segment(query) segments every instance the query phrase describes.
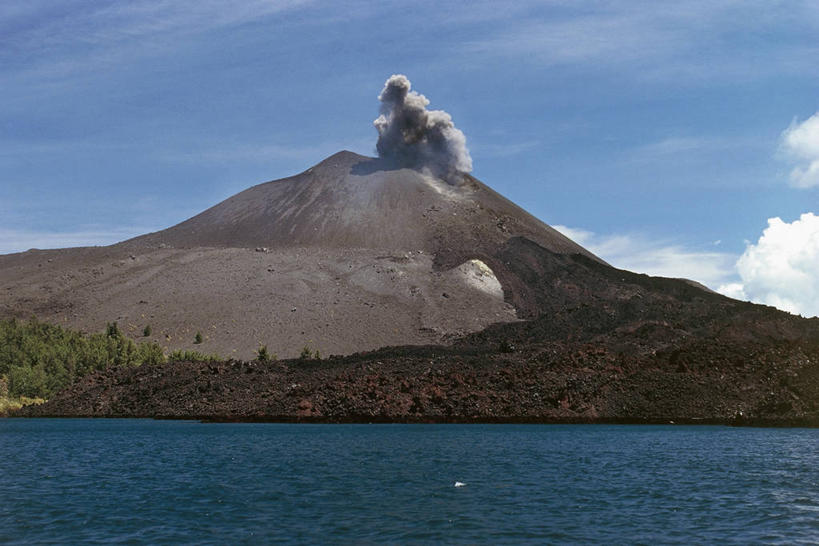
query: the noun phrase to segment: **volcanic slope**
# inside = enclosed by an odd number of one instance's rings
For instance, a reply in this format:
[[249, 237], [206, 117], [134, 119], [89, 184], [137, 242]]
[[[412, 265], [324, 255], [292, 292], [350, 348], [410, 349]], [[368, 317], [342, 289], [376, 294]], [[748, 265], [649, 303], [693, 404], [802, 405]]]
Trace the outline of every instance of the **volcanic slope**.
[[402, 250], [419, 250], [436, 255], [493, 254], [510, 236], [523, 236], [556, 253], [592, 254], [469, 175], [463, 175], [458, 184], [453, 185], [411, 169], [392, 168], [388, 162], [344, 151], [337, 153], [299, 175], [254, 186], [174, 227], [127, 241], [124, 245], [130, 248], [151, 247], [163, 244], [178, 248], [203, 247], [313, 247], [331, 250], [358, 248], [389, 251]]
[[[32, 317], [88, 331], [100, 331], [108, 321], [117, 321], [129, 335], [138, 336], [150, 324], [151, 338], [169, 349], [191, 349], [247, 359], [261, 343], [282, 357], [294, 356], [306, 345], [325, 354], [344, 354], [388, 345], [440, 343], [498, 322], [508, 322], [539, 315], [541, 306], [531, 294], [541, 279], [522, 279], [510, 265], [509, 242], [525, 239], [556, 255], [602, 261], [467, 174], [455, 186], [410, 169], [397, 169], [380, 160], [341, 151], [299, 175], [254, 186], [171, 228], [107, 247], [37, 251], [0, 256], [0, 317]], [[195, 332], [202, 332], [203, 343], [194, 345]]]

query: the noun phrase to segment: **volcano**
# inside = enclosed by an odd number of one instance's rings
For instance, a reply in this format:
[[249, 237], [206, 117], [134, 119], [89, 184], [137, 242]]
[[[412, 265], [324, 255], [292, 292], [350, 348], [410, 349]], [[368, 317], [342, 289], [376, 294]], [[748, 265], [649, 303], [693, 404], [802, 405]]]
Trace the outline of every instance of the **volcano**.
[[[151, 324], [151, 339], [170, 349], [193, 349], [220, 353], [231, 360], [215, 363], [173, 362], [157, 367], [113, 368], [85, 377], [44, 405], [24, 407], [20, 415], [155, 417], [290, 421], [529, 422], [673, 422], [819, 426], [819, 319], [806, 320], [771, 308], [726, 298], [690, 281], [641, 275], [616, 269], [464, 173], [453, 183], [384, 161], [342, 151], [298, 175], [252, 187], [174, 227], [107, 247], [28, 252], [0, 257], [0, 316], [38, 318], [87, 330], [100, 330], [112, 320], [134, 337]], [[261, 343], [282, 358], [295, 356], [305, 346], [331, 358], [266, 362], [244, 362]]]
[[[0, 316], [36, 317], [87, 331], [98, 331], [114, 320], [129, 334], [136, 337], [150, 324], [153, 339], [168, 349], [194, 349], [248, 359], [262, 343], [281, 357], [294, 356], [306, 345], [325, 354], [346, 354], [388, 345], [441, 343], [496, 323], [529, 318], [540, 311], [530, 298], [532, 286], [510, 267], [509, 242], [519, 238], [569, 260], [582, 258], [603, 264], [597, 257], [466, 173], [454, 185], [411, 168], [398, 168], [387, 161], [342, 151], [295, 176], [256, 185], [173, 227], [107, 247], [26, 252], [0, 257], [0, 278], [5, 289], [0, 296]], [[202, 332], [204, 342], [194, 347], [195, 332]]]

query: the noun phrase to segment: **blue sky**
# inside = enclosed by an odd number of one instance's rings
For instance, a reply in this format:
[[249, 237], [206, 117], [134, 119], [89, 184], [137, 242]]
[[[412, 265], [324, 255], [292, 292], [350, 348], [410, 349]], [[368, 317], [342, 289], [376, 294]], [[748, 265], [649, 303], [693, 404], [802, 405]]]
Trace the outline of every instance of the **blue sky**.
[[404, 73], [435, 108], [447, 110], [467, 138], [474, 175], [550, 224], [558, 226], [616, 266], [652, 273], [693, 278], [725, 293], [806, 314], [819, 314], [819, 222], [819, 209], [819, 62], [819, 3], [791, 1], [573, 2], [312, 2], [304, 0], [190, 1], [135, 0], [131, 2], [6, 0], [0, 6], [0, 251], [109, 243], [174, 224], [251, 185], [297, 173], [342, 148], [374, 156], [379, 91], [390, 74]]

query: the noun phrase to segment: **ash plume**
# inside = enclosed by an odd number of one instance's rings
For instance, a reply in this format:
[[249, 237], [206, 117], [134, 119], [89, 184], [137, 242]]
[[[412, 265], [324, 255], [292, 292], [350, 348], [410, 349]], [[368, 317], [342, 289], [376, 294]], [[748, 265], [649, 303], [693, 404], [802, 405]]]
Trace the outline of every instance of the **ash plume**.
[[411, 90], [411, 84], [406, 76], [398, 74], [390, 77], [386, 82], [378, 98], [381, 102], [379, 117], [373, 122], [379, 134], [376, 147], [380, 157], [394, 161], [401, 166], [420, 169], [453, 183], [459, 178], [458, 174], [470, 172], [472, 168], [472, 161], [466, 146], [466, 138], [462, 131], [456, 128], [449, 114], [441, 110], [427, 110], [430, 101], [423, 95]]

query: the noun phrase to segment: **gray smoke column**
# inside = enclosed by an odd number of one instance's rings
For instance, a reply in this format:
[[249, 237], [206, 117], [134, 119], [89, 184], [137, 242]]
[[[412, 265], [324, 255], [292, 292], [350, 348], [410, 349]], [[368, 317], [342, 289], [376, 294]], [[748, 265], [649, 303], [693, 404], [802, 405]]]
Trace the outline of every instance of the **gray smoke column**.
[[427, 170], [435, 176], [444, 178], [451, 182], [457, 180], [457, 174], [472, 171], [472, 161], [466, 146], [466, 138], [462, 131], [456, 128], [449, 114], [441, 110], [426, 110], [429, 102], [425, 96], [411, 90], [411, 83], [405, 75], [392, 75], [387, 81], [378, 98], [381, 102], [380, 116], [373, 122], [379, 134], [377, 149], [379, 156], [395, 161], [402, 166]]

